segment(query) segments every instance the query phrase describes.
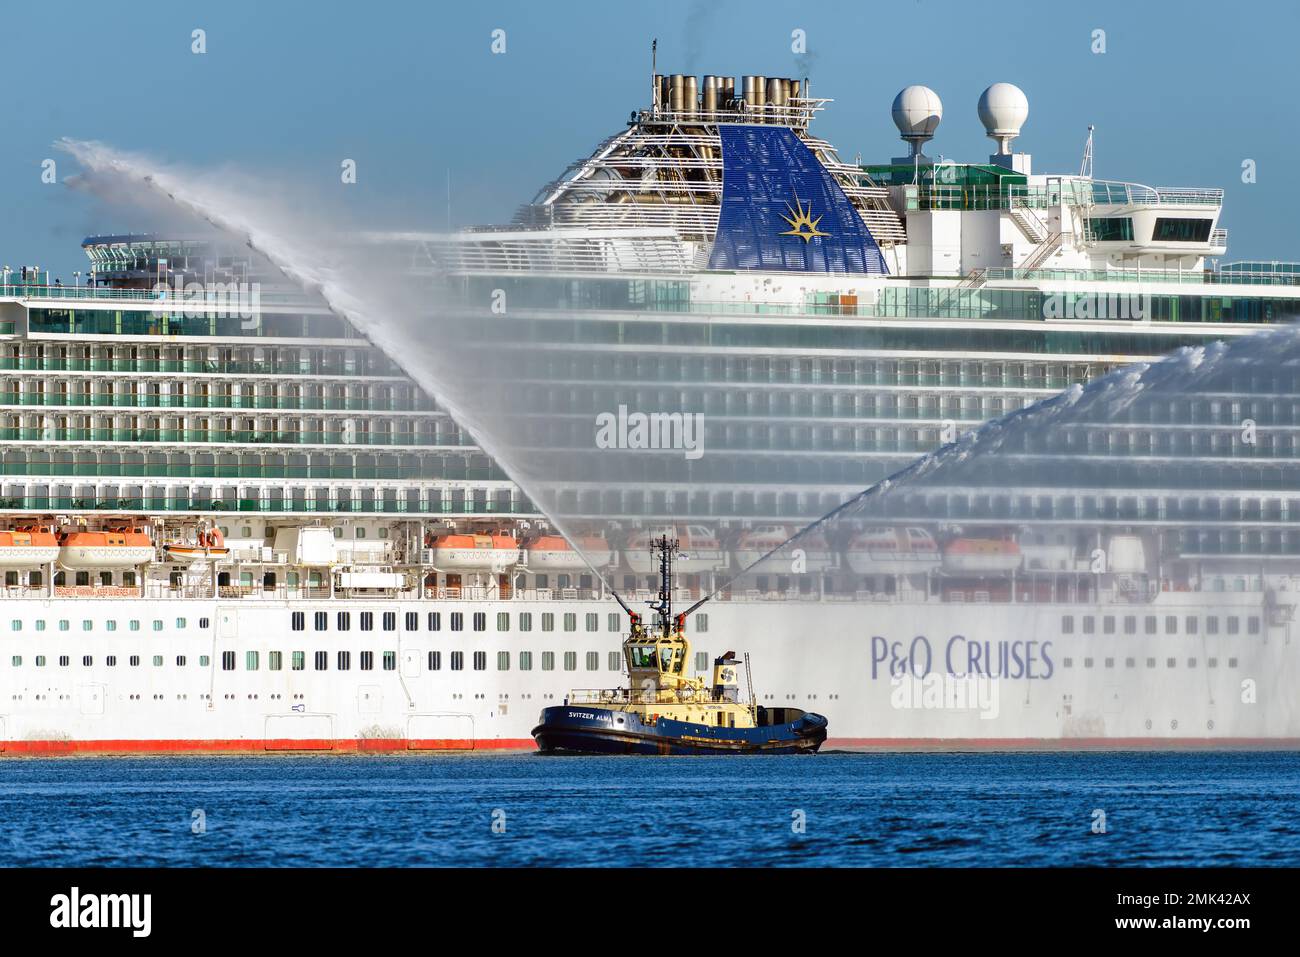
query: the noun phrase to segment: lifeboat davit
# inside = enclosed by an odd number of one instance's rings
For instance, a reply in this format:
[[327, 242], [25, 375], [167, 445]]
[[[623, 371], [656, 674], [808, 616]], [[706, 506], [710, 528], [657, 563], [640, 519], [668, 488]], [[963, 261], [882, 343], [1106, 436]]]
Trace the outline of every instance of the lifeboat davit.
[[891, 575], [900, 574], [925, 573], [936, 569], [941, 563], [940, 551], [932, 534], [924, 528], [880, 526], [869, 528], [852, 538], [845, 551], [846, 560], [851, 570], [862, 575], [881, 574]]
[[579, 548], [575, 549], [562, 535], [543, 535], [532, 539], [525, 544], [523, 549], [529, 569], [535, 572], [560, 571], [574, 571], [588, 568], [588, 563], [598, 569], [610, 565], [613, 559], [613, 553], [605, 539], [600, 536], [587, 536], [579, 539]]
[[37, 568], [55, 561], [60, 551], [57, 539], [52, 532], [32, 529], [0, 531], [0, 569], [11, 570]]
[[945, 571], [955, 574], [1003, 574], [1019, 568], [1022, 561], [1022, 554], [1016, 542], [1005, 539], [958, 538], [948, 543], [943, 551], [943, 566]]
[[230, 549], [224, 544], [224, 537], [219, 529], [198, 532], [192, 541], [178, 541], [168, 542], [163, 545], [163, 552], [167, 559], [181, 563], [222, 559], [230, 555]]
[[650, 574], [659, 572], [657, 560], [652, 553], [652, 541], [663, 536], [677, 539], [680, 543], [680, 551], [677, 561], [679, 571], [685, 573], [696, 573], [726, 569], [729, 564], [728, 556], [718, 539], [709, 528], [699, 525], [690, 525], [680, 529], [669, 526], [645, 530], [637, 533], [628, 540], [625, 557], [628, 568], [636, 574]]
[[127, 569], [152, 562], [155, 556], [155, 549], [147, 533], [139, 529], [124, 529], [103, 531], [75, 531], [63, 533], [59, 538], [60, 546], [58, 562], [61, 567], [70, 570]]
[[[835, 555], [830, 549], [824, 537], [815, 532], [810, 532], [784, 548], [785, 544], [799, 532], [796, 527], [784, 525], [763, 525], [741, 534], [737, 540], [733, 553], [739, 569], [746, 569], [778, 549], [771, 557], [771, 561], [784, 563], [780, 571], [791, 571], [790, 562], [797, 557], [794, 552], [802, 551], [802, 572], [812, 573], [823, 572], [836, 566]], [[770, 570], [761, 566], [754, 571], [761, 572]], [[772, 571], [779, 570], [773, 564]]]
[[519, 542], [515, 538], [502, 534], [486, 534], [452, 533], [434, 537], [430, 543], [433, 565], [443, 571], [453, 571], [464, 570], [501, 572], [518, 563], [520, 556]]

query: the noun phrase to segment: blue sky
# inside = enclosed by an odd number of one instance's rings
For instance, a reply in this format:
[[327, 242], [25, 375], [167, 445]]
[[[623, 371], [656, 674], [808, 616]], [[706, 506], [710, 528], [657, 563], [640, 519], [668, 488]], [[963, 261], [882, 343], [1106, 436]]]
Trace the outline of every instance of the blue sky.
[[[1231, 258], [1300, 259], [1300, 193], [1286, 182], [1300, 145], [1293, 72], [1300, 6], [1287, 3], [1228, 6], [1206, 3], [973, 4], [912, 0], [878, 3], [673, 2], [348, 2], [62, 3], [48, 0], [10, 18], [0, 78], [8, 97], [0, 143], [0, 260], [12, 266], [38, 263], [66, 276], [85, 263], [77, 244], [87, 233], [124, 231], [150, 225], [40, 179], [42, 159], [56, 158], [60, 179], [76, 171], [72, 161], [49, 145], [60, 136], [92, 139], [193, 167], [237, 166], [337, 198], [376, 225], [438, 229], [446, 220], [446, 181], [451, 174], [454, 222], [498, 221], [647, 102], [650, 38], [659, 37], [661, 72], [799, 75], [790, 31], [806, 30], [813, 93], [836, 98], [814, 127], [847, 157], [881, 162], [903, 150], [888, 112], [894, 94], [909, 82], [932, 86], [944, 101], [945, 116], [930, 153], [980, 162], [992, 151], [975, 114], [976, 97], [991, 81], [1011, 81], [1027, 91], [1031, 113], [1018, 146], [1034, 155], [1036, 171], [1077, 172], [1088, 124], [1096, 124], [1096, 175], [1162, 186], [1224, 186]], [[339, 194], [339, 168], [344, 158], [357, 160], [358, 184]], [[191, 30], [206, 30], [207, 54], [191, 54]], [[490, 53], [494, 28], [506, 30], [507, 53]], [[1255, 160], [1258, 182], [1242, 184], [1241, 163]], [[1095, 29], [1106, 31], [1106, 53], [1090, 51]]]

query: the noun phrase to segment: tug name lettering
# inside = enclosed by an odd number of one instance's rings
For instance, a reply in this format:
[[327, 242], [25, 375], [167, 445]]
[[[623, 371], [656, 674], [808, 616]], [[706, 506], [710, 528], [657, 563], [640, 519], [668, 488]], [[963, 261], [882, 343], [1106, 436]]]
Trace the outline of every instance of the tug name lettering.
[[[1054, 672], [1050, 641], [1024, 640], [976, 641], [954, 634], [941, 648], [946, 673], [958, 677], [1021, 679], [1050, 679]], [[872, 678], [903, 676], [925, 678], [936, 664], [935, 648], [926, 636], [917, 636], [909, 641], [889, 641], [880, 635], [871, 638]]]

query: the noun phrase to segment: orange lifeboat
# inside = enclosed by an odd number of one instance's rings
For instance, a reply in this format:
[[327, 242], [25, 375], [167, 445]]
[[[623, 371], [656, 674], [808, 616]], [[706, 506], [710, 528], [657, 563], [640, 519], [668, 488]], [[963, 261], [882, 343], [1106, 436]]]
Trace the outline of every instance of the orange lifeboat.
[[0, 531], [0, 569], [11, 570], [36, 568], [57, 560], [60, 550], [56, 537], [52, 532], [36, 529], [21, 529], [23, 530]]
[[524, 551], [530, 571], [538, 572], [583, 570], [588, 567], [588, 562], [597, 569], [610, 565], [614, 555], [608, 543], [602, 536], [587, 536], [579, 538], [579, 546], [576, 550], [562, 535], [542, 535], [528, 541], [524, 546]]
[[945, 546], [943, 553], [943, 565], [946, 572], [958, 574], [994, 574], [1010, 572], [1020, 567], [1022, 560], [1021, 552], [1017, 543], [1010, 539], [987, 539], [962, 537], [954, 539]]
[[454, 572], [464, 570], [501, 572], [518, 563], [520, 556], [519, 542], [509, 535], [496, 533], [488, 534], [451, 533], [434, 537], [430, 544], [433, 565], [440, 570]]
[[58, 565], [69, 570], [91, 570], [130, 569], [153, 561], [155, 554], [154, 546], [147, 533], [137, 528], [121, 528], [102, 531], [90, 531], [82, 530], [66, 532], [59, 536]]
[[192, 541], [180, 541], [168, 542], [163, 545], [164, 556], [172, 561], [183, 563], [220, 559], [227, 557], [231, 551], [224, 543], [224, 537], [219, 529], [213, 529], [206, 531], [199, 531]]

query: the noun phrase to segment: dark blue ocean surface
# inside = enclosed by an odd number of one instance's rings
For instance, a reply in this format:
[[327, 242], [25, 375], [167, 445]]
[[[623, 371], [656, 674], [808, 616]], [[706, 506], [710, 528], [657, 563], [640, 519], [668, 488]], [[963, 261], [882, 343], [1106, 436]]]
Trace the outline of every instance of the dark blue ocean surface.
[[[0, 865], [304, 866], [507, 865], [1114, 866], [1279, 865], [1300, 863], [1300, 753], [879, 754], [825, 754], [813, 757], [553, 758], [525, 755], [94, 759], [0, 760]], [[1098, 812], [1104, 812], [1105, 833], [1093, 833]]]

